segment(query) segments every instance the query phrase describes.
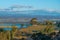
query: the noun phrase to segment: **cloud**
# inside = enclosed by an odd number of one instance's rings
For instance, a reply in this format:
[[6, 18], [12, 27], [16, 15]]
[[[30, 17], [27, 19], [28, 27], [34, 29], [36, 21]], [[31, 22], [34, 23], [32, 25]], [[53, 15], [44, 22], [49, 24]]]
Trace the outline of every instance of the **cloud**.
[[35, 7], [24, 5], [12, 5], [12, 6], [8, 8], [0, 9], [0, 11], [22, 11], [29, 10], [33, 10], [34, 8]]
[[47, 8], [42, 9], [36, 8], [32, 6], [24, 5], [12, 5], [11, 7], [7, 8], [0, 9], [0, 11], [21, 11], [32, 10], [43, 10], [51, 12], [55, 11], [60, 13], [60, 10], [49, 9]]
[[51, 12], [55, 12], [53, 11], [58, 12], [60, 13], [60, 10], [53, 9], [45, 8], [46, 9], [41, 9], [43, 10]]
[[42, 10], [50, 11], [51, 12], [56, 10], [53, 9], [49, 9], [46, 8]]
[[14, 5], [9, 8], [13, 9], [15, 8], [19, 9], [17, 8], [21, 9], [24, 8], [28, 9], [29, 7], [29, 9], [34, 7], [30, 6], [27, 6], [23, 5]]

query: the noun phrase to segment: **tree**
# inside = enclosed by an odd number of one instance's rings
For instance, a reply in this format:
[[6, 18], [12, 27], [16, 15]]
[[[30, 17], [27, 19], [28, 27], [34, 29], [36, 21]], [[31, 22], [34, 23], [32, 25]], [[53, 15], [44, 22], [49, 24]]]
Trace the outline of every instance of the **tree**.
[[24, 24], [21, 24], [21, 28], [23, 28]]
[[30, 22], [30, 24], [32, 24], [33, 25], [38, 23], [36, 18], [32, 18]]
[[35, 33], [37, 34], [32, 34], [31, 38], [34, 40], [51, 40], [51, 37], [44, 35], [46, 34], [39, 33]]
[[41, 32], [44, 34], [49, 34], [55, 31], [54, 25], [47, 25], [46, 28]]
[[46, 21], [48, 20], [45, 21], [47, 25], [53, 25], [53, 22], [51, 21]]
[[15, 32], [17, 31], [17, 28], [14, 24], [12, 27], [12, 31]]
[[3, 28], [0, 28], [0, 32], [3, 32], [4, 31]]
[[16, 30], [17, 32], [17, 28], [14, 24], [12, 27], [11, 34], [11, 40], [13, 40]]

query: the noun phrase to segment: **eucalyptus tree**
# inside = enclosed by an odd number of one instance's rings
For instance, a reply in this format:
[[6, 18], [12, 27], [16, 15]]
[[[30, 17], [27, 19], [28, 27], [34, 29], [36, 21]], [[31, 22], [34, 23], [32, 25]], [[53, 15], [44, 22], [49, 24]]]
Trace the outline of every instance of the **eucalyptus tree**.
[[38, 22], [36, 18], [32, 18], [30, 22], [30, 24], [34, 25], [38, 24]]
[[18, 28], [14, 25], [12, 26], [11, 35], [11, 40], [13, 40], [15, 34]]

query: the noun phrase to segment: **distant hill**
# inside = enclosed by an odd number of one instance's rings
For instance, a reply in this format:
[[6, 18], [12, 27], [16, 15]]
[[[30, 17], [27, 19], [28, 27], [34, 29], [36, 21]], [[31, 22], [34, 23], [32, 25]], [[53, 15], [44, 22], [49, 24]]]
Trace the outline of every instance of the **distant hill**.
[[20, 11], [11, 11], [7, 10], [3, 11], [0, 10], [0, 19], [3, 18], [3, 19], [10, 18], [28, 18], [26, 19], [31, 18], [29, 19], [34, 18], [36, 18], [40, 20], [41, 18], [41, 20], [46, 19], [60, 19], [60, 12], [54, 11], [41, 10], [32, 10]]

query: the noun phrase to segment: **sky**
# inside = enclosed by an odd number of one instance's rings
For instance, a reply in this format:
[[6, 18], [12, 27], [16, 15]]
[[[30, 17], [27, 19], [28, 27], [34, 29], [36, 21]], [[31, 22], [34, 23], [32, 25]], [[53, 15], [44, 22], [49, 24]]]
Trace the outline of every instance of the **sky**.
[[31, 6], [33, 8], [41, 9], [54, 10], [60, 10], [60, 0], [0, 0], [0, 9], [3, 8], [1, 9], [8, 8], [9, 8], [14, 5], [20, 5], [27, 6]]

